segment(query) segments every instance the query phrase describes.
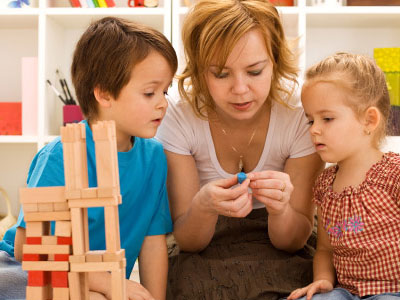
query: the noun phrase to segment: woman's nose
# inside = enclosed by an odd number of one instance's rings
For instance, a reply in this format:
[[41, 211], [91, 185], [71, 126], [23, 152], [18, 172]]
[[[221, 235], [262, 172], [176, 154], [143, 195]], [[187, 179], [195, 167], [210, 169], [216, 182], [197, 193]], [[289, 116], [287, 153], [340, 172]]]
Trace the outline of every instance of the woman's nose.
[[241, 75], [238, 75], [234, 77], [234, 79], [232, 88], [232, 92], [235, 94], [243, 94], [249, 91], [249, 88], [248, 83], [245, 77]]

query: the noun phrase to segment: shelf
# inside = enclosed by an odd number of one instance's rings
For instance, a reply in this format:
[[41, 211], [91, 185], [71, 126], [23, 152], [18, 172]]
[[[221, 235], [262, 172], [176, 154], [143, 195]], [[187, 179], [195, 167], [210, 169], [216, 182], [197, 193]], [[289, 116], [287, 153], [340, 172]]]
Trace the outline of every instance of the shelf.
[[28, 144], [37, 143], [38, 141], [38, 137], [36, 136], [31, 136], [13, 135], [0, 135], [0, 143], [7, 143], [24, 144]]
[[37, 28], [38, 24], [39, 10], [34, 8], [30, 9], [0, 9], [0, 30], [25, 29], [30, 29]]

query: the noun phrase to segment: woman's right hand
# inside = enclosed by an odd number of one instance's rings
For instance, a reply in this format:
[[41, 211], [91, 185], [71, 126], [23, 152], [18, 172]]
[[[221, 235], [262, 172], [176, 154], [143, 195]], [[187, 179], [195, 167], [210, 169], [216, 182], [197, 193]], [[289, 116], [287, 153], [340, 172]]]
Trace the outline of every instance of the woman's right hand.
[[248, 191], [250, 180], [246, 179], [243, 183], [233, 188], [232, 187], [238, 183], [236, 175], [232, 177], [227, 179], [221, 179], [210, 182], [203, 186], [196, 195], [194, 200], [202, 211], [215, 215], [222, 215], [230, 217], [245, 217], [252, 211], [252, 196]]
[[146, 288], [142, 285], [134, 281], [130, 280], [126, 280], [127, 295], [127, 299], [132, 300], [155, 300], [154, 298]]
[[297, 299], [305, 295], [307, 300], [311, 300], [313, 295], [316, 293], [325, 293], [330, 291], [333, 290], [333, 284], [328, 280], [323, 279], [321, 280], [317, 280], [305, 287], [294, 290], [287, 298], [287, 300], [292, 300]]

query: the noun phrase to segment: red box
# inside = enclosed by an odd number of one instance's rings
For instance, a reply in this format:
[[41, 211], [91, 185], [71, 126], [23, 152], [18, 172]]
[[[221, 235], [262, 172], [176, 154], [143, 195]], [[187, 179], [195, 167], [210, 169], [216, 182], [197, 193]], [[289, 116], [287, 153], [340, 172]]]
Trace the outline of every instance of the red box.
[[63, 108], [63, 123], [64, 127], [67, 123], [78, 123], [83, 120], [83, 116], [81, 112], [80, 107], [77, 105], [64, 105]]
[[22, 135], [22, 107], [21, 102], [0, 102], [0, 135]]

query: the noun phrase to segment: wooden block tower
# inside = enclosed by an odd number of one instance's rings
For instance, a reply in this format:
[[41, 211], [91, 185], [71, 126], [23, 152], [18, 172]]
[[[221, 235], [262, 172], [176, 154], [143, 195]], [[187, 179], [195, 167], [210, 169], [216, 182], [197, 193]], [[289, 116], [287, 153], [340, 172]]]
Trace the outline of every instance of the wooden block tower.
[[[23, 259], [22, 268], [28, 272], [27, 300], [40, 300], [44, 299], [65, 300], [69, 299], [78, 300], [89, 299], [88, 272], [111, 272], [111, 288], [113, 300], [126, 300], [125, 272], [126, 262], [124, 250], [120, 248], [118, 205], [122, 203], [120, 194], [115, 127], [114, 121], [104, 121], [93, 125], [92, 131], [95, 144], [97, 178], [98, 188], [88, 188], [88, 179], [85, 128], [85, 124], [69, 124], [61, 128], [61, 138], [63, 145], [65, 180], [65, 187], [48, 187], [24, 188], [20, 190], [20, 199], [24, 212], [26, 224], [26, 243], [23, 247]], [[106, 250], [89, 251], [88, 220], [87, 207], [104, 207]], [[55, 221], [55, 232], [54, 236], [50, 234], [50, 221]]]

